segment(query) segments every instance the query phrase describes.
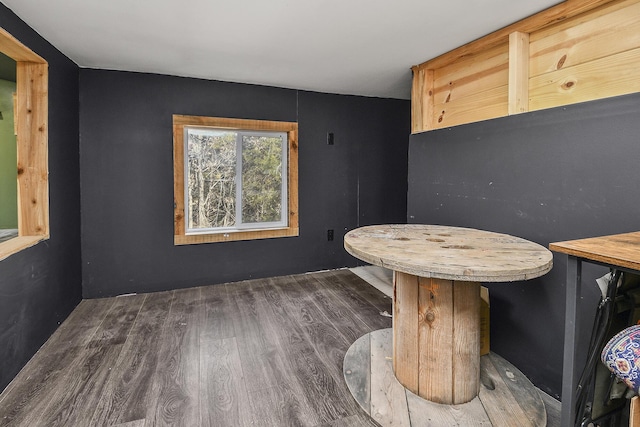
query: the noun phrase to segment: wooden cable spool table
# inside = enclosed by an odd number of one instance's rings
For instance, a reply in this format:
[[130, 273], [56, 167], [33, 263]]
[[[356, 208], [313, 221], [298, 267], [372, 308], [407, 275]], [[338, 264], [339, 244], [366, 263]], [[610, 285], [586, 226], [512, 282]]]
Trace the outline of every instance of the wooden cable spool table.
[[393, 330], [393, 369], [398, 380], [406, 389], [423, 398], [433, 402], [454, 405], [469, 402], [478, 395], [480, 384], [480, 282], [509, 282], [531, 279], [546, 274], [552, 267], [552, 253], [541, 245], [513, 236], [466, 228], [444, 226], [408, 224], [367, 226], [348, 232], [344, 239], [344, 248], [352, 255], [362, 260], [394, 271]]

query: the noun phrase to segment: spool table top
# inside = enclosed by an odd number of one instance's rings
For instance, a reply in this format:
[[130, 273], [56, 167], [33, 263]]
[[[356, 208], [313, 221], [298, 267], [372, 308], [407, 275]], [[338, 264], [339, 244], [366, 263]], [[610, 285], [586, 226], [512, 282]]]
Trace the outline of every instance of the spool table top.
[[552, 267], [552, 254], [545, 247], [518, 237], [497, 233], [467, 228], [433, 225], [409, 224], [399, 225], [379, 225], [362, 227], [348, 232], [344, 239], [344, 248], [352, 255], [366, 262], [390, 269], [423, 277], [430, 277], [451, 280], [486, 282], [506, 282], [531, 279], [546, 274]]

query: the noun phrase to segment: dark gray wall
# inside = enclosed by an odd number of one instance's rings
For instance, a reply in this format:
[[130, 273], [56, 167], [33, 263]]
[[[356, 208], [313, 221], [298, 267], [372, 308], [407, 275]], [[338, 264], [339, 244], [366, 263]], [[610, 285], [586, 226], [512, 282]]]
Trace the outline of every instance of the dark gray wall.
[[[478, 228], [520, 236], [546, 246], [551, 242], [639, 230], [640, 224], [640, 182], [638, 178], [638, 160], [640, 156], [640, 94], [626, 96], [508, 117], [414, 135], [410, 138], [409, 161], [408, 221], [412, 223], [429, 223]], [[561, 387], [564, 318], [566, 256], [554, 254], [554, 269], [544, 277], [526, 282], [490, 285], [491, 301], [491, 345], [493, 350], [510, 360], [544, 390], [558, 397]], [[586, 267], [584, 272], [583, 341], [589, 332], [598, 294], [593, 279], [606, 272], [601, 268]]]
[[[133, 292], [147, 292], [340, 267], [359, 263], [343, 251], [342, 240], [345, 231], [364, 224], [406, 221], [407, 160], [410, 108], [409, 101], [323, 94], [268, 87], [147, 74], [81, 69], [80, 74], [80, 105], [83, 285], [85, 297], [98, 297]], [[173, 246], [172, 114], [180, 114], [291, 121], [299, 122], [299, 199], [300, 237], [181, 246]], [[335, 146], [326, 145], [327, 132], [335, 133]], [[335, 241], [327, 242], [327, 229], [335, 229]]]
[[42, 38], [0, 3], [0, 26], [49, 62], [49, 165], [50, 221], [51, 238], [0, 262], [0, 390], [2, 390], [70, 312], [81, 299], [79, 158], [78, 133], [78, 67]]

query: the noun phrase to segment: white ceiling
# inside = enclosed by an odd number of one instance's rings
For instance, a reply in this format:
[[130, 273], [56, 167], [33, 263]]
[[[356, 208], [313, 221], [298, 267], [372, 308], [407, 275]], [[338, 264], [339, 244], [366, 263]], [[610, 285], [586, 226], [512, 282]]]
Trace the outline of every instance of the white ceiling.
[[0, 0], [53, 45], [82, 67], [156, 73], [293, 88], [332, 93], [410, 99], [411, 67], [558, 3], [559, 0], [230, 0]]

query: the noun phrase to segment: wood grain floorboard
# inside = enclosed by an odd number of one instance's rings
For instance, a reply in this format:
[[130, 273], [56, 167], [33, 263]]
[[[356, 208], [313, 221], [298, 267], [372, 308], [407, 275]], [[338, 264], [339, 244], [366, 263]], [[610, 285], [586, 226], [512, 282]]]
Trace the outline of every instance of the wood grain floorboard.
[[151, 404], [148, 400], [152, 384], [152, 379], [157, 367], [161, 331], [171, 307], [174, 292], [161, 292], [147, 295], [134, 324], [113, 369], [89, 425], [97, 426], [102, 425], [110, 425], [145, 419], [147, 412], [147, 406]]
[[[345, 336], [350, 344], [367, 333], [378, 329], [378, 327], [372, 327], [367, 320], [367, 317], [372, 316], [378, 317], [375, 323], [381, 325], [380, 329], [384, 329], [390, 327], [392, 318], [381, 316], [377, 309], [372, 309], [369, 305], [365, 305], [367, 311], [361, 312], [358, 310], [363, 304], [361, 300], [355, 300], [356, 304], [349, 298], [345, 298], [343, 294], [340, 290], [332, 290], [326, 287], [321, 280], [314, 276], [311, 276], [312, 280], [309, 285], [313, 284], [314, 291], [309, 295], [314, 303], [325, 313], [333, 326]], [[379, 298], [384, 301], [384, 295], [380, 293]]]
[[[345, 416], [346, 412], [340, 403], [335, 401], [330, 397], [336, 393], [336, 381], [326, 369], [322, 361], [317, 355], [313, 347], [306, 338], [300, 327], [293, 321], [288, 312], [293, 310], [287, 299], [273, 300], [269, 302], [265, 296], [265, 291], [269, 286], [268, 281], [264, 281], [253, 289], [258, 296], [256, 305], [261, 317], [266, 320], [265, 326], [277, 347], [278, 353], [289, 355], [283, 362], [284, 371], [281, 372], [279, 381], [282, 382], [285, 376], [289, 387], [297, 391], [308, 403], [321, 422], [330, 421]], [[274, 302], [280, 302], [282, 306], [276, 306]]]
[[[319, 417], [291, 372], [290, 354], [283, 352], [279, 344], [279, 339], [274, 330], [283, 326], [268, 323], [273, 320], [271, 316], [267, 316], [260, 303], [258, 293], [262, 286], [259, 281], [249, 281], [227, 288], [233, 295], [238, 308], [234, 320], [238, 319], [240, 323], [235, 324], [236, 338], [240, 354], [241, 362], [252, 407], [252, 413], [259, 413], [265, 410], [263, 401], [266, 397], [271, 400], [277, 415], [290, 417], [277, 420], [284, 425], [313, 425], [319, 423]], [[269, 390], [268, 395], [264, 394], [264, 390]]]
[[199, 288], [175, 291], [169, 314], [160, 336], [160, 343], [158, 357], [158, 361], [153, 378], [153, 384], [149, 397], [149, 403], [146, 414], [146, 421], [155, 426], [191, 425], [195, 426], [200, 424], [200, 392], [190, 384], [198, 384], [200, 372], [200, 345], [199, 328], [203, 321], [204, 311]]
[[48, 404], [41, 419], [38, 424], [45, 426], [55, 426], [88, 425], [92, 412], [86, 408], [94, 408], [100, 399], [106, 383], [113, 369], [124, 345], [127, 336], [145, 299], [144, 295], [117, 299], [92, 338], [86, 345], [81, 354], [68, 369], [64, 378], [60, 379], [47, 397]]
[[259, 390], [249, 393], [251, 409], [252, 425], [263, 426], [312, 426], [318, 424], [318, 418], [315, 414], [311, 414], [300, 405], [300, 401], [296, 395], [292, 394], [292, 390], [280, 386], [276, 386], [271, 388]]
[[[331, 271], [326, 274], [315, 273], [310, 275], [317, 279], [325, 289], [331, 292], [338, 298], [358, 317], [366, 324], [368, 328], [367, 332], [375, 330], [388, 328], [391, 320], [390, 318], [380, 315], [381, 312], [391, 313], [392, 309], [392, 301], [377, 290], [373, 289], [378, 294], [379, 298], [375, 301], [375, 306], [371, 301], [371, 295], [369, 295], [369, 299], [359, 294], [362, 292], [369, 293], [371, 287], [366, 285], [364, 281], [352, 273], [347, 275], [340, 271], [344, 275], [338, 275]], [[341, 280], [343, 276], [345, 281]]]
[[199, 288], [203, 305], [203, 322], [200, 326], [200, 335], [201, 339], [212, 339], [216, 340], [234, 337], [235, 335], [233, 318], [237, 307], [230, 296], [226, 285], [219, 285], [215, 286], [205, 286]]
[[390, 310], [392, 302], [391, 298], [383, 294], [357, 275], [353, 274], [347, 275], [341, 270], [329, 271], [326, 276], [327, 280], [329, 278], [333, 279], [333, 283], [339, 287], [355, 291], [358, 296], [366, 300], [380, 311]]
[[[323, 357], [319, 355], [304, 328], [295, 319], [295, 313], [299, 312], [298, 308], [286, 297], [268, 299], [266, 296], [269, 286], [268, 282], [261, 288], [265, 298], [263, 306], [264, 316], [271, 316], [272, 320], [269, 324], [282, 325], [273, 331], [278, 340], [280, 348], [283, 352], [289, 353], [290, 372], [298, 382], [300, 388], [320, 418], [320, 422], [326, 422], [341, 418], [349, 415], [345, 404], [330, 397], [346, 392], [340, 388], [344, 381], [337, 375], [332, 375], [335, 370], [328, 367]], [[303, 310], [306, 324], [315, 323], [312, 312]], [[288, 286], [299, 287], [299, 284], [294, 282]], [[341, 345], [346, 345], [341, 336]], [[333, 365], [329, 359], [329, 367]], [[324, 338], [330, 339], [329, 335]], [[349, 400], [345, 401], [353, 403]]]
[[[347, 339], [347, 342], [352, 343], [362, 336], [371, 331], [371, 327], [363, 320], [365, 316], [361, 317], [353, 308], [351, 304], [343, 298], [341, 294], [337, 293], [325, 288], [322, 283], [315, 278], [312, 278], [307, 287], [309, 288], [308, 298], [312, 300], [327, 317], [332, 325]], [[370, 311], [369, 316], [373, 313], [379, 315], [378, 311]], [[390, 324], [391, 319], [387, 318], [386, 323]]]
[[200, 393], [200, 426], [233, 425], [241, 426], [251, 425], [249, 400], [235, 335], [233, 317], [238, 308], [224, 285], [219, 286], [206, 286], [200, 288], [202, 303], [203, 316], [200, 328], [200, 353], [199, 357], [200, 365], [199, 389]]
[[116, 300], [94, 300], [82, 301], [51, 337], [15, 378], [0, 396], [0, 426], [17, 425], [36, 425], [43, 413], [49, 400], [44, 397], [49, 396], [62, 377], [66, 375], [66, 369], [71, 366], [76, 358], [82, 355], [82, 349], [94, 334], [115, 301]]
[[[313, 345], [318, 355], [323, 358], [323, 363], [331, 369], [337, 379], [342, 378], [342, 361], [350, 342], [313, 301], [309, 296], [310, 287], [307, 280], [295, 281], [286, 288], [277, 280], [272, 280], [269, 287], [265, 289], [265, 296], [272, 306], [281, 316], [286, 317], [304, 333], [306, 340]], [[303, 289], [301, 295], [290, 297], [290, 288], [296, 288]]]
[[229, 286], [228, 290], [233, 299], [234, 308], [232, 318], [243, 369], [245, 376], [249, 379], [246, 390], [250, 393], [259, 389], [265, 389], [273, 387], [278, 382], [279, 374], [283, 369], [279, 366], [281, 357], [278, 353], [275, 344], [275, 337], [268, 335], [269, 330], [265, 330], [266, 319], [261, 318], [257, 307], [255, 295], [250, 288], [251, 284], [245, 282]]
[[227, 338], [219, 340], [206, 339], [201, 341], [200, 371], [201, 417], [199, 427], [224, 425], [234, 425], [241, 427], [254, 425], [252, 420], [248, 394], [246, 388], [237, 345], [235, 338]]
[[[309, 293], [316, 281], [305, 276], [296, 276], [294, 282], [287, 284], [279, 280], [269, 280], [269, 286], [265, 287], [265, 295], [271, 306], [279, 308], [278, 314], [287, 320], [292, 327], [300, 330], [304, 339], [310, 344], [318, 361], [314, 364], [322, 366], [329, 372], [333, 380], [330, 385], [336, 389], [325, 391], [334, 395], [346, 397], [341, 400], [342, 414], [338, 418], [362, 412], [359, 406], [351, 396], [343, 376], [342, 364], [346, 353], [351, 343], [330, 320], [330, 313], [323, 312], [310, 296], [316, 293]], [[290, 289], [298, 287], [298, 293]]]
[[311, 427], [370, 426], [376, 425], [353, 400], [342, 377], [342, 361], [349, 345], [366, 332], [391, 326], [391, 319], [380, 315], [380, 311], [391, 310], [391, 300], [347, 270], [256, 280], [165, 292], [83, 301], [0, 396], [0, 426], [31, 427], [64, 425], [78, 427], [231, 426], [307, 426]]

